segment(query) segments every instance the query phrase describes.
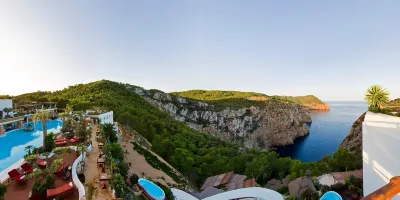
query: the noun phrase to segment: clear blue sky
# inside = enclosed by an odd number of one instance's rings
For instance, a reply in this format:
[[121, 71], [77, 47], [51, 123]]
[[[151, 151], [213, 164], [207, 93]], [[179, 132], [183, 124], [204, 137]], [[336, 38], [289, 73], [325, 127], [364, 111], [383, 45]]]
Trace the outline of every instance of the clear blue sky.
[[379, 84], [389, 89], [393, 98], [400, 97], [400, 1], [350, 1], [346, 0], [326, 1], [317, 0], [313, 1], [222, 0], [216, 1], [206, 0], [142, 1], [75, 1], [4, 1], [0, 3], [0, 71], [1, 75], [0, 94], [18, 94], [40, 90], [62, 89], [68, 85], [105, 79], [129, 83], [147, 88], [156, 88], [167, 92], [194, 89], [214, 89], [252, 91], [268, 94], [293, 95], [314, 94], [324, 100], [363, 100], [363, 94], [370, 85]]

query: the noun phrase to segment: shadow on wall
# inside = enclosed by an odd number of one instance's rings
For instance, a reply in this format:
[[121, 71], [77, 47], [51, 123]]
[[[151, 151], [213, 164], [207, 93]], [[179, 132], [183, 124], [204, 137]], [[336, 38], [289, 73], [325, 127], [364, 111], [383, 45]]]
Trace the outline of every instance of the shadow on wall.
[[[395, 176], [400, 176], [400, 118], [380, 114], [376, 114], [368, 112], [363, 123], [363, 178], [364, 196], [365, 196], [375, 191], [389, 183], [390, 179]], [[396, 199], [400, 199], [400, 194], [393, 198]]]

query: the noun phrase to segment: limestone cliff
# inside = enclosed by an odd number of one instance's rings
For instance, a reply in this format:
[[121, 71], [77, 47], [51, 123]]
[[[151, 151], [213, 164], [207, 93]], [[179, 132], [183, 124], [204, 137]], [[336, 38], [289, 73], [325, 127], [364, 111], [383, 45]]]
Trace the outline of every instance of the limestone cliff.
[[344, 139], [340, 146], [340, 148], [345, 148], [352, 152], [359, 151], [362, 149], [362, 124], [364, 120], [366, 113], [364, 113], [354, 122], [347, 137]]
[[311, 110], [330, 110], [330, 106], [329, 105], [324, 103], [320, 104], [316, 103], [312, 103], [308, 104], [302, 104], [306, 107]]
[[251, 148], [269, 149], [274, 146], [280, 146], [292, 144], [297, 137], [306, 136], [309, 132], [307, 123], [311, 123], [311, 118], [309, 113], [303, 106], [279, 101], [266, 101], [262, 107], [258, 106], [252, 106], [240, 108], [233, 108], [217, 109], [211, 104], [168, 94], [160, 91], [152, 90], [145, 90], [141, 88], [130, 88], [149, 102], [160, 109], [165, 111], [177, 120], [183, 122], [193, 129], [205, 133], [209, 134], [227, 141], [231, 141], [244, 147]]

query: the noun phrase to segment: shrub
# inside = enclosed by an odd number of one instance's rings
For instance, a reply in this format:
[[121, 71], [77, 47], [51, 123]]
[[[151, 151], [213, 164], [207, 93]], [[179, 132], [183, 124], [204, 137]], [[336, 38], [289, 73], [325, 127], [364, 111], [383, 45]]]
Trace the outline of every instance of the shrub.
[[7, 186], [3, 184], [0, 184], [0, 200], [4, 200], [4, 197], [7, 192]]
[[289, 190], [287, 186], [286, 187], [282, 187], [277, 190], [278, 193], [279, 191], [279, 193], [284, 195], [289, 193]]
[[122, 162], [118, 163], [119, 172], [124, 178], [125, 179], [127, 178], [129, 169], [129, 165], [125, 162], [121, 161]]
[[132, 174], [129, 179], [130, 181], [131, 186], [133, 186], [138, 183], [139, 178], [138, 175], [134, 174]]
[[121, 161], [122, 161], [124, 157], [124, 153], [123, 150], [119, 144], [120, 143], [113, 143], [106, 145], [106, 151], [110, 152], [112, 157], [115, 159], [117, 159]]
[[356, 176], [351, 175], [348, 179], [345, 180], [345, 183], [347, 187], [351, 190], [355, 191], [359, 196], [362, 196], [363, 194], [363, 183], [362, 179], [358, 178], [354, 177]]
[[124, 191], [125, 186], [125, 182], [123, 176], [121, 174], [117, 173], [112, 177], [111, 181], [111, 185], [112, 187], [115, 191], [116, 197], [122, 198], [126, 195]]
[[52, 176], [48, 176], [45, 178], [45, 182], [43, 184], [41, 180], [36, 181], [33, 186], [32, 189], [32, 193], [37, 194], [42, 193], [44, 193], [48, 190], [46, 189], [54, 188], [55, 186], [55, 180]]
[[46, 137], [45, 141], [46, 143], [46, 149], [43, 150], [46, 152], [51, 152], [56, 146], [54, 141], [54, 137], [55, 137], [54, 133], [50, 132]]
[[303, 193], [300, 198], [300, 199], [305, 200], [319, 200], [319, 195], [318, 193], [313, 191], [309, 189]]

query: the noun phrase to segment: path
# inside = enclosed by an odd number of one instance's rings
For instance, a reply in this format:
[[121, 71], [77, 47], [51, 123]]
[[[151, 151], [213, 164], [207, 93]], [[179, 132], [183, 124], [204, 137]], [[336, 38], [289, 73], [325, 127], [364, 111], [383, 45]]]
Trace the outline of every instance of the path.
[[[94, 188], [95, 187], [97, 191], [93, 197], [93, 199], [113, 199], [110, 189], [101, 189], [100, 186], [99, 180], [100, 168], [97, 167], [97, 158], [99, 158], [100, 152], [96, 138], [96, 132], [99, 126], [95, 125], [94, 125], [92, 129], [91, 138], [92, 146], [92, 150], [87, 157], [85, 161], [86, 165], [85, 173], [85, 186], [86, 194], [88, 191], [87, 184], [93, 180], [94, 184]], [[88, 196], [88, 194], [85, 195]]]
[[[128, 152], [125, 156], [126, 161], [131, 164], [128, 177], [129, 176], [130, 176], [134, 173], [141, 177], [144, 172], [145, 177], [150, 178], [165, 185], [167, 184], [172, 185], [177, 185], [177, 183], [169, 176], [164, 172], [161, 170], [155, 169], [149, 164], [147, 162], [144, 156], [140, 154], [133, 149], [133, 144], [130, 142], [134, 140], [133, 139], [127, 131], [121, 127], [120, 128], [121, 132], [122, 130], [123, 136], [123, 140], [121, 144], [122, 148], [123, 148], [124, 152]], [[163, 162], [169, 166], [173, 169], [169, 164], [156, 154], [151, 151], [147, 149], [150, 152], [158, 157], [161, 162]], [[164, 180], [160, 178], [164, 176]]]

